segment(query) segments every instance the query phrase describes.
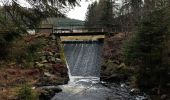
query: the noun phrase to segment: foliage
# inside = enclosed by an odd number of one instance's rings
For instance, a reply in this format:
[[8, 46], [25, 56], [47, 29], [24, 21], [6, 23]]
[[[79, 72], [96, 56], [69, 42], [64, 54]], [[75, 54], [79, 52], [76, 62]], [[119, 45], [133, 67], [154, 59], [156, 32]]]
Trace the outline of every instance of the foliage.
[[38, 96], [36, 92], [32, 90], [30, 86], [26, 85], [25, 85], [23, 86], [22, 86], [18, 92], [17, 96], [19, 100], [38, 100]]
[[112, 2], [111, 0], [100, 0], [99, 3], [95, 2], [90, 5], [89, 4], [88, 10], [86, 14], [86, 18], [85, 25], [88, 27], [102, 27], [111, 28], [112, 26], [113, 17]]
[[88, 6], [88, 11], [86, 13], [85, 26], [90, 27], [91, 27], [95, 26], [96, 22], [96, 20], [95, 20], [97, 16], [96, 17], [96, 12], [97, 2], [96, 2], [92, 3], [92, 4]]
[[[39, 25], [40, 21], [48, 17], [64, 17], [65, 9], [71, 7], [73, 7], [78, 4], [79, 0], [22, 0], [27, 3], [28, 3], [30, 7], [29, 8], [21, 6], [21, 2], [20, 4], [17, 0], [2, 0], [1, 2], [3, 6], [0, 9], [0, 27], [1, 31], [0, 33], [4, 33], [2, 31], [8, 32], [8, 33], [2, 36], [0, 36], [1, 41], [2, 40], [0, 44], [2, 48], [0, 50], [2, 54], [0, 54], [1, 56], [0, 58], [2, 58], [8, 54], [5, 52], [9, 52], [6, 50], [8, 47], [8, 41], [11, 41], [13, 38], [18, 36], [18, 34], [24, 33], [28, 32], [27, 31], [27, 29], [34, 29]], [[17, 34], [15, 34], [16, 32]]]
[[0, 51], [0, 60], [3, 59], [5, 59], [8, 54], [9, 50], [9, 48], [11, 41], [15, 40], [18, 36], [19, 36], [17, 32], [12, 32], [8, 31], [6, 32], [2, 32], [0, 35], [0, 48], [1, 46]]
[[167, 13], [168, 9], [169, 8], [165, 9], [156, 10], [152, 12], [140, 22], [136, 31], [133, 38], [125, 48], [124, 53], [126, 65], [127, 64], [131, 66], [137, 66], [137, 73], [138, 71], [137, 79], [137, 83], [139, 86], [140, 87], [145, 88], [162, 87], [166, 86], [168, 79], [167, 81], [168, 75], [168, 67], [170, 64], [170, 63], [164, 61], [167, 54], [166, 50], [165, 50], [167, 46], [166, 46], [168, 41], [167, 41], [169, 37], [169, 30], [170, 26], [169, 22], [170, 18], [168, 14]]
[[27, 62], [33, 62], [33, 61], [38, 59], [39, 58], [38, 55], [37, 51], [42, 47], [43, 41], [40, 41], [43, 39], [38, 39], [36, 40], [32, 43], [27, 43], [22, 39], [18, 39], [17, 41], [10, 45], [14, 48], [13, 49], [9, 51], [9, 55], [7, 56], [9, 60], [14, 61], [20, 64], [25, 64]]
[[28, 28], [30, 29], [34, 29], [37, 27], [41, 20], [42, 20], [48, 17], [62, 17], [66, 16], [64, 15], [68, 8], [73, 7], [78, 4], [79, 0], [23, 0], [21, 1], [26, 3], [31, 7], [23, 7], [21, 3], [18, 2], [18, 0], [2, 0], [1, 2], [3, 6], [0, 9], [0, 26], [6, 30], [20, 30], [22, 34], [23, 32], [25, 33]]

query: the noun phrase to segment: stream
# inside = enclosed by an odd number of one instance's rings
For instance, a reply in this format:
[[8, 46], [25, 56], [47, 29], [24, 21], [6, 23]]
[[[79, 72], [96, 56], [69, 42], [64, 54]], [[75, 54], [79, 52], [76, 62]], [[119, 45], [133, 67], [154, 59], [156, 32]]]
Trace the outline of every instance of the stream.
[[102, 43], [98, 41], [64, 41], [63, 43], [65, 56], [66, 58], [67, 63], [69, 78], [70, 79], [68, 83], [69, 84], [59, 86], [62, 90], [62, 92], [56, 94], [51, 100], [149, 100], [144, 95], [140, 96], [141, 95], [132, 95], [131, 93], [131, 89], [126, 85], [122, 83], [123, 84], [117, 84], [113, 83], [111, 84], [107, 84], [103, 82], [100, 81], [100, 69], [102, 61], [102, 51], [103, 43]]

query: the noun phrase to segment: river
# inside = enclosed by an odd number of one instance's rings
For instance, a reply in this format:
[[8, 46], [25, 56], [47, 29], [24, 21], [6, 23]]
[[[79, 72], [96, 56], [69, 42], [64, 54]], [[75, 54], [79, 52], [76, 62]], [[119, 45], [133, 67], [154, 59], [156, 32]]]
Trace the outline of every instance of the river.
[[56, 94], [51, 100], [146, 100], [144, 96], [137, 96], [131, 95], [131, 89], [127, 86], [124, 84], [110, 84], [107, 86], [102, 84], [105, 82], [100, 82], [100, 69], [102, 62], [102, 51], [103, 43], [98, 41], [66, 41], [64, 42], [63, 43], [64, 51], [67, 63], [67, 66], [69, 70], [68, 72], [70, 80], [69, 80], [68, 84], [59, 86], [62, 90], [62, 92]]

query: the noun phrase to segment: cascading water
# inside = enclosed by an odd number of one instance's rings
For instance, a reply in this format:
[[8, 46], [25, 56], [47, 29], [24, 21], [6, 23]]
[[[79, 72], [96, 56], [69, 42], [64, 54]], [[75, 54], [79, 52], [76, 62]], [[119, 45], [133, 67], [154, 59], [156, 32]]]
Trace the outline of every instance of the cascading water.
[[89, 80], [87, 79], [99, 81], [100, 73], [101, 58], [102, 45], [103, 44], [97, 41], [65, 41], [64, 44], [64, 50], [70, 74], [70, 82], [73, 82], [84, 79]]
[[143, 100], [130, 95], [130, 89], [126, 88], [124, 87], [126, 86], [115, 85], [115, 84], [110, 88], [108, 88], [100, 84], [100, 67], [102, 60], [102, 56], [101, 58], [102, 53], [102, 49], [103, 43], [102, 43], [98, 41], [65, 41], [64, 43], [63, 41], [64, 51], [67, 63], [67, 66], [69, 70], [69, 76], [70, 80], [68, 84], [60, 86], [61, 87], [63, 91], [61, 93], [57, 93], [51, 100]]

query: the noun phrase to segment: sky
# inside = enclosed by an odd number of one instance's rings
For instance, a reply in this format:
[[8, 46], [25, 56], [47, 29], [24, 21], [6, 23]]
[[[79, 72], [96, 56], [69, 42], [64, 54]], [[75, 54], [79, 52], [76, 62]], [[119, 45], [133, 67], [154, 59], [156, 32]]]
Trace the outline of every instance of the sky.
[[[98, 0], [81, 0], [80, 5], [82, 6], [78, 7], [79, 6], [76, 7], [66, 14], [69, 18], [83, 20], [85, 20], [86, 13], [87, 11], [88, 5], [95, 1], [100, 1]], [[120, 3], [120, 0], [116, 0], [117, 3]]]
[[81, 6], [77, 6], [70, 10], [66, 15], [70, 18], [74, 19], [85, 20], [85, 16], [87, 11], [88, 5], [95, 1], [96, 0], [87, 0], [89, 1], [85, 0], [82, 0], [80, 3]]
[[[68, 12], [66, 13], [67, 17], [74, 19], [83, 20], [85, 20], [86, 13], [87, 11], [88, 5], [95, 1], [99, 1], [97, 0], [81, 0], [80, 5], [81, 6], [77, 6], [72, 9]], [[18, 0], [18, 3], [19, 1], [21, 5], [27, 7], [29, 7], [29, 4], [25, 2], [23, 1], [25, 0]], [[2, 2], [6, 1], [5, 2], [9, 0], [0, 0], [0, 2], [4, 1]], [[120, 0], [116, 0], [118, 1]]]
[[[81, 0], [80, 5], [81, 6], [77, 6], [72, 9], [68, 12], [66, 14], [69, 18], [83, 20], [85, 20], [86, 10], [87, 12], [88, 5], [97, 0]], [[26, 0], [18, 0], [18, 1], [21, 5], [22, 6], [26, 7], [30, 7], [28, 3], [26, 2], [24, 1]], [[6, 2], [11, 0], [0, 0], [0, 5], [2, 5], [2, 2]]]

